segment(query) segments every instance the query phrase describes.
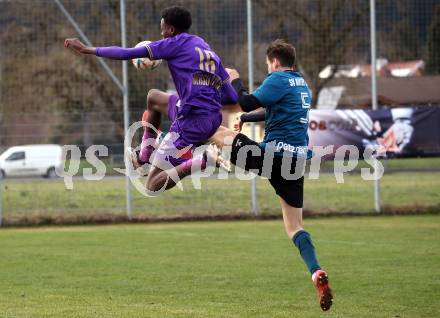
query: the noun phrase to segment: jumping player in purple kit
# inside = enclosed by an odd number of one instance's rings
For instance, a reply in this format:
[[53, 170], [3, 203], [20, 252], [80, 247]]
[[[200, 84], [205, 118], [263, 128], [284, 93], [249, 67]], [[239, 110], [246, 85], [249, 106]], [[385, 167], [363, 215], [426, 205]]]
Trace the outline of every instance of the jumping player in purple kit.
[[[148, 191], [156, 191], [172, 188], [176, 183], [176, 179], [170, 176], [172, 171], [177, 174], [177, 181], [192, 173], [193, 165], [203, 170], [206, 166], [209, 155], [216, 162], [219, 158], [215, 148], [209, 148], [203, 155], [192, 158], [191, 152], [195, 147], [205, 143], [216, 131], [221, 124], [222, 118], [220, 111], [222, 104], [235, 104], [239, 97], [230, 83], [228, 74], [224, 68], [219, 57], [201, 37], [187, 33], [192, 23], [191, 14], [186, 8], [175, 6], [163, 10], [160, 24], [162, 40], [152, 42], [142, 47], [131, 48], [113, 47], [88, 47], [75, 38], [65, 40], [65, 47], [70, 48], [80, 53], [89, 54], [112, 59], [125, 60], [142, 57], [146, 57], [153, 60], [161, 59], [166, 60], [177, 91], [178, 96], [165, 93], [158, 90], [150, 90], [147, 97], [147, 106], [148, 114], [140, 151], [132, 154], [133, 164], [137, 167], [148, 163], [152, 164], [147, 178], [146, 187]], [[170, 130], [156, 151], [154, 143], [160, 123], [162, 114], [167, 115], [172, 123]], [[154, 151], [155, 157], [151, 158]]]

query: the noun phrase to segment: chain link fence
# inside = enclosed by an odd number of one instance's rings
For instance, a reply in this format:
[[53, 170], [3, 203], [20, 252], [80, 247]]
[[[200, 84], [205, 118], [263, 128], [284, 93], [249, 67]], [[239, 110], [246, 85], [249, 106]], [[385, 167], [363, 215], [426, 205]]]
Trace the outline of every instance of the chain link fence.
[[[1, 182], [2, 211], [4, 220], [45, 220], [53, 217], [60, 222], [77, 217], [85, 222], [89, 219], [123, 218], [126, 212], [124, 178], [113, 169], [123, 167], [124, 130], [121, 92], [94, 57], [74, 55], [63, 47], [64, 38], [79, 36], [54, 0], [36, 0], [30, 5], [28, 0], [0, 1], [0, 102], [0, 151], [22, 144], [73, 144], [79, 146], [83, 155], [90, 145], [103, 144], [109, 148], [109, 156], [102, 158], [107, 166], [108, 177], [98, 181], [84, 180], [80, 171], [72, 190], [67, 190], [61, 179], [49, 180], [38, 178], [7, 178]], [[362, 0], [256, 0], [252, 2], [254, 71], [255, 85], [259, 84], [266, 75], [265, 51], [268, 43], [277, 38], [283, 38], [295, 45], [298, 57], [297, 66], [303, 73], [315, 96], [313, 107], [317, 107], [320, 94], [332, 81], [355, 69], [368, 69], [370, 54], [369, 2]], [[416, 76], [440, 76], [440, 65], [438, 52], [440, 28], [440, 4], [434, 0], [402, 0], [386, 1], [376, 0], [377, 35], [379, 64], [389, 66], [395, 63], [414, 62], [413, 70]], [[162, 216], [238, 215], [251, 212], [251, 190], [249, 181], [239, 181], [231, 175], [226, 181], [211, 177], [202, 180], [202, 190], [194, 189], [191, 180], [183, 180], [184, 191], [174, 189], [156, 198], [146, 198], [133, 189], [133, 217]], [[224, 65], [237, 68], [246, 83], [248, 74], [247, 61], [246, 0], [198, 1], [177, 1], [192, 11], [193, 21], [191, 32], [204, 38], [222, 59]], [[385, 162], [386, 171], [381, 190], [384, 207], [390, 211], [438, 209], [440, 202], [438, 194], [440, 161], [436, 158], [389, 160]], [[336, 213], [345, 212], [366, 213], [374, 211], [373, 184], [361, 179], [359, 169], [346, 176], [345, 184], [337, 184], [332, 172], [332, 162], [326, 162], [320, 180], [306, 180], [305, 209], [312, 213]], [[120, 0], [59, 0], [95, 46], [120, 45]], [[162, 0], [126, 0], [126, 23], [128, 47], [144, 40], [160, 39], [159, 23], [161, 10], [177, 2]], [[129, 65], [130, 122], [138, 121], [145, 108], [145, 99], [149, 89], [173, 90], [173, 84], [165, 64], [151, 72], [142, 72]], [[279, 214], [279, 202], [266, 179], [257, 179], [258, 212], [265, 214]], [[108, 60], [107, 64], [118, 78], [122, 77], [121, 62]], [[235, 114], [224, 111], [224, 124], [232, 127]], [[170, 123], [164, 120], [162, 130], [166, 131]], [[392, 67], [383, 67], [383, 72], [393, 72]], [[88, 167], [82, 159], [80, 167]], [[365, 87], [368, 96], [371, 88]]]

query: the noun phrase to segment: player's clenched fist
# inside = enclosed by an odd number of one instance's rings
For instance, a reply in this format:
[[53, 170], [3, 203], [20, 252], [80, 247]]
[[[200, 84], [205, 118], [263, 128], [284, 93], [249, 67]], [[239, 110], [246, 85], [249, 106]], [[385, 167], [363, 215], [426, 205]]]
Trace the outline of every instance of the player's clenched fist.
[[243, 113], [238, 113], [238, 114], [236, 118], [236, 123], [234, 125], [234, 130], [238, 132], [241, 132], [243, 124], [243, 122], [241, 120], [241, 114]]
[[239, 74], [237, 70], [236, 69], [226, 68], [225, 69], [229, 76], [230, 81], [234, 81], [232, 80], [239, 78]]
[[77, 38], [69, 38], [65, 40], [64, 43], [65, 48], [68, 48], [79, 53], [88, 54], [94, 54], [94, 48], [91, 48], [87, 46], [83, 43]]

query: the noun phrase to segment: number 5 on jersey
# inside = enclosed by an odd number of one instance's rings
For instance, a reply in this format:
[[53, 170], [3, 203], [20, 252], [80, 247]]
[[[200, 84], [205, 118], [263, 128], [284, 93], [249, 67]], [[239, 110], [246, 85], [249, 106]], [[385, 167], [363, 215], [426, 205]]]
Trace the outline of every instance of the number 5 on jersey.
[[311, 99], [308, 92], [301, 92], [301, 97], [302, 107], [303, 109], [307, 109], [306, 117], [302, 117], [300, 118], [300, 122], [303, 124], [308, 125], [309, 117], [309, 112], [311, 105]]
[[302, 108], [305, 108], [310, 109], [311, 104], [311, 100], [309, 94], [310, 93], [305, 92], [301, 92], [301, 98], [302, 104]]

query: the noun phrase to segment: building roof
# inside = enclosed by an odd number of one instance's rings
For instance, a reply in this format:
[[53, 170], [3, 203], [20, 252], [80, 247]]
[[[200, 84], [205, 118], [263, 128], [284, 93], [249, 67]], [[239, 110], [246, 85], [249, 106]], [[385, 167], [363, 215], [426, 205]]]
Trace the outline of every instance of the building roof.
[[[396, 77], [400, 77], [421, 76], [425, 64], [423, 60], [407, 61], [402, 61], [390, 63], [387, 59], [379, 58], [376, 63], [377, 76], [382, 77], [392, 76]], [[348, 78], [371, 77], [371, 64], [355, 64], [353, 65], [328, 65], [318, 74], [321, 79], [328, 78], [335, 72], [334, 77], [337, 78], [350, 77]]]

